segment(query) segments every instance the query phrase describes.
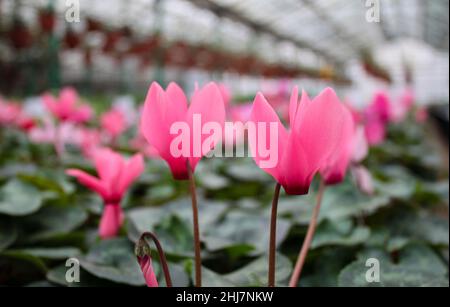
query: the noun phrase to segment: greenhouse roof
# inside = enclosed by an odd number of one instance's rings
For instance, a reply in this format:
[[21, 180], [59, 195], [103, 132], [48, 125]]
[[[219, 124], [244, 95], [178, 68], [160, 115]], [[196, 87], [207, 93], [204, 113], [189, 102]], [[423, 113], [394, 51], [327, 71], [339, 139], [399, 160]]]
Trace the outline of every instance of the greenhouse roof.
[[[235, 52], [255, 52], [264, 59], [279, 62], [300, 61], [304, 66], [317, 67], [326, 64], [339, 66], [356, 57], [364, 50], [369, 50], [381, 43], [405, 37], [421, 40], [439, 50], [448, 51], [449, 31], [449, 22], [448, 18], [449, 2], [444, 0], [431, 1], [413, 0], [379, 0], [380, 22], [367, 22], [366, 15], [370, 4], [379, 1], [317, 0], [182, 0], [135, 0], [131, 1], [119, 0], [98, 1], [80, 0], [81, 14], [88, 15], [114, 27], [128, 25], [137, 33], [147, 35], [162, 29], [165, 39], [170, 41], [183, 40], [194, 43], [204, 43], [218, 45]], [[13, 10], [15, 3], [20, 2], [26, 6], [21, 13], [28, 20], [34, 19], [32, 9], [49, 5], [50, 0], [24, 0], [20, 1], [2, 0], [4, 11]], [[55, 0], [57, 10], [62, 12], [67, 9], [65, 0]], [[159, 10], [154, 8], [159, 3]]]

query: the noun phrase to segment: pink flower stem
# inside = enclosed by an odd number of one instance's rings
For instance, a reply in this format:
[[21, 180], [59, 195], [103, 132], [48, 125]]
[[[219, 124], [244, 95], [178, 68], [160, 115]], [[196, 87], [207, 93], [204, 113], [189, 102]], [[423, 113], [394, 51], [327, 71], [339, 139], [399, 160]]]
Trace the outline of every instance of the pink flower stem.
[[271, 217], [270, 226], [269, 252], [269, 258], [268, 281], [268, 287], [275, 287], [275, 277], [276, 255], [276, 232], [277, 212], [278, 202], [281, 186], [278, 182], [276, 185], [272, 203]]
[[316, 229], [317, 221], [320, 210], [322, 200], [326, 185], [325, 184], [324, 180], [321, 180], [316, 202], [306, 236], [304, 241], [300, 252], [292, 275], [290, 280], [289, 287], [296, 287], [298, 283], [307, 255], [314, 235]]
[[192, 201], [193, 221], [194, 244], [195, 258], [195, 287], [202, 287], [201, 264], [201, 258], [200, 237], [197, 200], [195, 181], [190, 164], [191, 163], [187, 162], [188, 173], [189, 177], [189, 184], [191, 197]]
[[160, 261], [165, 278], [166, 283], [167, 287], [172, 287], [172, 282], [170, 273], [166, 257], [162, 247], [158, 239], [153, 233], [149, 232], [146, 232], [141, 235], [140, 241], [139, 239], [138, 244], [143, 244], [141, 243], [146, 241], [144, 240], [148, 238], [153, 241], [157, 249], [159, 255]]

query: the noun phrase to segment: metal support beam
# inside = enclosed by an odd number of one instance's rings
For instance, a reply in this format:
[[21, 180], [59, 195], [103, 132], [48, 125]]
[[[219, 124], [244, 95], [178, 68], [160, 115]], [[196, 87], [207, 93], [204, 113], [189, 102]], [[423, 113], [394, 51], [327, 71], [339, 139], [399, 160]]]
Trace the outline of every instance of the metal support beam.
[[291, 36], [283, 34], [268, 26], [258, 21], [252, 19], [231, 8], [219, 4], [209, 0], [186, 0], [200, 8], [210, 10], [218, 16], [225, 17], [245, 25], [254, 30], [261, 33], [267, 34], [280, 41], [288, 41], [300, 48], [308, 49], [320, 56], [329, 63], [339, 68], [343, 65], [342, 61], [326, 51], [313, 46], [309, 43], [304, 41], [293, 38]]
[[314, 0], [300, 0], [300, 2], [308, 7], [322, 22], [326, 23], [339, 38], [341, 41], [345, 41], [350, 47], [358, 53], [362, 49], [364, 48], [365, 44], [360, 42], [357, 42], [354, 38], [354, 36], [349, 34], [346, 29], [343, 28], [339, 23], [334, 20], [323, 10], [319, 7], [317, 5]]

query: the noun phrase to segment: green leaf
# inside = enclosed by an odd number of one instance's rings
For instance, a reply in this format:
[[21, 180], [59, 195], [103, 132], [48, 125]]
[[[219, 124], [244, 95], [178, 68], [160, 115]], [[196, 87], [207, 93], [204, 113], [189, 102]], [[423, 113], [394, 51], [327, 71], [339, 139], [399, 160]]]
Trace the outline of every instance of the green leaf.
[[235, 160], [234, 159], [234, 163], [229, 165], [226, 169], [226, 173], [231, 177], [238, 180], [242, 181], [255, 182], [269, 182], [271, 179], [270, 175], [269, 175], [256, 166], [250, 157], [245, 159]]
[[349, 220], [335, 221], [337, 222], [326, 221], [320, 224], [317, 228], [316, 233], [313, 240], [311, 244], [312, 249], [318, 248], [324, 246], [334, 246], [338, 245], [343, 246], [352, 246], [361, 244], [368, 240], [370, 236], [370, 229], [366, 227], [353, 227], [353, 223]]
[[[259, 255], [268, 251], [268, 234], [267, 230], [269, 226], [270, 217], [250, 212], [232, 211], [227, 214], [224, 219], [214, 226], [207, 229], [203, 239], [208, 250], [213, 251], [217, 251], [223, 249], [230, 248], [237, 245], [242, 246], [242, 245], [253, 246], [252, 255]], [[291, 223], [285, 219], [279, 218], [277, 222], [277, 233], [276, 237], [277, 245], [281, 244], [287, 236]]]
[[126, 239], [120, 238], [118, 239], [114, 239], [102, 241], [91, 248], [87, 255], [80, 257], [80, 263], [82, 268], [91, 274], [99, 278], [111, 281], [118, 283], [137, 286], [141, 286], [145, 285], [145, 281], [133, 251], [133, 245]]
[[0, 214], [4, 214], [14, 216], [23, 216], [31, 214], [38, 211], [42, 204], [42, 194], [34, 187], [21, 181], [17, 180], [11, 180], [4, 186], [0, 188]]
[[8, 220], [0, 219], [0, 252], [8, 247], [13, 244], [16, 240], [18, 236], [18, 231], [16, 226], [12, 221]]
[[384, 221], [384, 224], [388, 226], [391, 231], [391, 235], [397, 237], [404, 237], [426, 242], [433, 245], [438, 245], [449, 246], [449, 223], [448, 219], [423, 211], [417, 213], [413, 212], [398, 211], [395, 215]]
[[32, 256], [45, 259], [54, 260], [61, 260], [70, 258], [81, 254], [81, 251], [79, 249], [71, 247], [59, 247], [55, 248], [28, 248], [12, 250], [8, 252], [26, 254]]
[[[227, 280], [231, 281], [234, 285], [242, 287], [263, 286], [267, 286], [268, 270], [268, 256], [264, 256], [257, 259], [240, 269], [231, 273], [222, 276]], [[276, 256], [276, 263], [275, 272], [276, 270], [275, 281], [277, 286], [287, 286], [287, 282], [292, 272], [292, 265], [288, 258], [278, 253]]]
[[80, 268], [80, 278], [79, 282], [68, 282], [66, 278], [66, 274], [69, 268], [64, 265], [60, 265], [48, 271], [46, 275], [47, 280], [52, 283], [60, 286], [73, 287], [106, 287], [117, 286], [119, 284], [96, 277], [84, 270]]
[[361, 193], [351, 182], [347, 181], [338, 186], [333, 186], [326, 189], [323, 197], [321, 209], [319, 216], [319, 221], [324, 219], [333, 220], [338, 220], [350, 217], [368, 216], [376, 212], [381, 208], [388, 206], [390, 204], [390, 200], [389, 196], [376, 194], [378, 195], [370, 196]]
[[52, 191], [62, 196], [73, 193], [75, 189], [74, 185], [68, 181], [66, 176], [61, 176], [59, 172], [51, 172], [46, 176], [41, 172], [38, 174], [21, 174], [17, 176], [23, 181], [29, 183], [42, 190], [48, 191]]
[[26, 217], [23, 221], [23, 226], [25, 230], [25, 236], [22, 238], [24, 242], [33, 242], [47, 240], [63, 235], [70, 234], [87, 220], [88, 216], [85, 210], [76, 206], [56, 206], [50, 205], [43, 208], [36, 214]]
[[44, 261], [40, 258], [30, 254], [19, 251], [7, 250], [0, 253], [0, 258], [4, 257], [12, 259], [26, 262], [33, 265], [35, 267], [42, 272], [46, 272], [48, 269]]
[[[223, 276], [207, 268], [203, 267], [202, 268], [202, 286], [207, 287], [233, 287], [235, 286], [232, 282], [228, 280]], [[192, 280], [195, 280], [195, 273], [193, 269], [191, 276]]]
[[360, 259], [352, 263], [342, 270], [339, 276], [339, 285], [346, 287], [437, 287], [448, 287], [447, 268], [433, 251], [424, 246], [411, 246], [400, 252], [398, 264], [392, 263], [389, 258], [382, 254], [381, 259], [373, 255], [370, 256], [378, 259], [380, 264], [380, 282], [369, 283], [366, 279], [366, 274], [370, 267], [365, 265], [368, 257], [360, 257]]

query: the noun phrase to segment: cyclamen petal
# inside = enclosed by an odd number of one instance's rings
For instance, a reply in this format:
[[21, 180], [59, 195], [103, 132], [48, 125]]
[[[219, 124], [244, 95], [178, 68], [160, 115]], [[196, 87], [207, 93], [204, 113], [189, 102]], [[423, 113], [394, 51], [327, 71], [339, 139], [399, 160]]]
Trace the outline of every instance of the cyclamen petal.
[[[249, 145], [253, 158], [258, 166], [266, 172], [273, 176], [279, 183], [282, 179], [283, 175], [280, 162], [283, 156], [284, 149], [286, 145], [288, 137], [288, 133], [282, 124], [272, 107], [261, 93], [258, 93], [255, 98], [249, 122], [255, 129], [252, 131], [249, 130]], [[273, 166], [267, 167], [265, 163], [269, 158], [262, 155], [261, 148], [267, 149], [271, 143], [270, 127], [271, 123], [277, 128], [278, 136], [277, 145], [277, 163]]]
[[74, 169], [70, 169], [66, 171], [67, 176], [68, 175], [77, 178], [80, 183], [84, 185], [88, 188], [94, 191], [99, 194], [102, 198], [106, 198], [108, 195], [108, 190], [107, 188], [101, 180], [92, 176], [91, 175], [80, 170]]
[[125, 192], [132, 183], [138, 177], [143, 173], [144, 169], [144, 160], [142, 154], [136, 154], [125, 164], [121, 172], [118, 186], [118, 190], [120, 194], [124, 194]]
[[[194, 122], [194, 116], [201, 116], [201, 121], [203, 125], [206, 123], [216, 123], [223, 130], [225, 119], [225, 108], [222, 96], [219, 89], [216, 84], [210, 83], [201, 89], [195, 92], [192, 98], [192, 101], [187, 114], [187, 122], [190, 128], [191, 134], [191, 156], [189, 159], [192, 170], [194, 171], [199, 160], [217, 145], [221, 140], [221, 135], [217, 135], [213, 142], [212, 148], [209, 148], [205, 151], [202, 146], [201, 157], [198, 157], [194, 148], [197, 144], [194, 140], [195, 135], [193, 135], [195, 131]], [[202, 145], [204, 141], [210, 136], [202, 133], [199, 144]]]
[[62, 89], [58, 98], [54, 98], [51, 94], [47, 93], [42, 96], [42, 101], [44, 105], [48, 110], [51, 113], [58, 119], [65, 122], [71, 122], [80, 123], [85, 122], [91, 118], [93, 113], [92, 108], [88, 105], [85, 104], [81, 105], [76, 105], [79, 99], [77, 92], [72, 88], [65, 88]]
[[330, 185], [339, 183], [343, 181], [353, 154], [354, 149], [355, 135], [356, 132], [352, 116], [350, 112], [346, 107], [342, 105], [342, 116], [344, 122], [336, 149], [331, 154], [321, 171], [321, 174], [324, 179], [326, 184]]
[[152, 264], [151, 258], [146, 255], [142, 257], [138, 257], [138, 262], [140, 266], [145, 280], [148, 287], [157, 287], [159, 286], [156, 278]]
[[100, 238], [105, 239], [116, 237], [122, 225], [123, 221], [123, 214], [121, 206], [118, 204], [106, 204], [104, 208], [102, 216], [100, 222], [99, 230], [99, 234]]

